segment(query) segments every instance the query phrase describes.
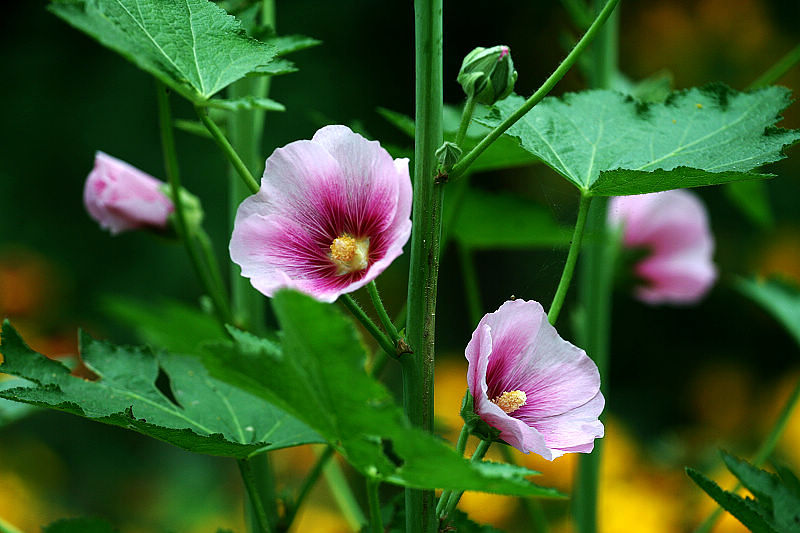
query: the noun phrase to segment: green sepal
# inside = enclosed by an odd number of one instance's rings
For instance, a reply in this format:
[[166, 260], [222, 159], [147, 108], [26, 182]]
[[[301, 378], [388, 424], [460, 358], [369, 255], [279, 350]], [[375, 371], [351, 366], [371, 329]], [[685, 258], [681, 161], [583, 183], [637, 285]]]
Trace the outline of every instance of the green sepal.
[[460, 414], [470, 434], [474, 435], [483, 440], [488, 440], [494, 442], [504, 442], [499, 439], [500, 431], [486, 423], [479, 415], [474, 412], [474, 399], [469, 390], [467, 390], [463, 399]]

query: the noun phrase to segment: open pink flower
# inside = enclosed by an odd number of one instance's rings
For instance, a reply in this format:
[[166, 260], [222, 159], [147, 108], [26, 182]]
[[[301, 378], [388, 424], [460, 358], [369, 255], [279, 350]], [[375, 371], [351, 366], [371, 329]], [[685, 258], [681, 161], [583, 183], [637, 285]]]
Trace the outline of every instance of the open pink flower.
[[716, 268], [712, 261], [714, 242], [710, 229], [705, 208], [697, 196], [686, 190], [672, 190], [656, 193], [612, 198], [609, 204], [609, 222], [613, 224], [623, 223], [623, 246], [630, 248], [644, 248], [650, 250], [651, 254], [635, 266], [635, 273], [647, 283], [636, 289], [636, 296], [645, 303], [656, 304], [664, 303], [683, 304], [694, 303], [706, 294], [716, 279]]
[[120, 160], [101, 152], [96, 152], [95, 164], [85, 183], [84, 192], [84, 204], [90, 215], [104, 228], [109, 229], [112, 234], [132, 229], [148, 227], [159, 229], [165, 228], [169, 216], [173, 210], [173, 203], [162, 190], [164, 183]]
[[281, 288], [293, 288], [326, 302], [332, 302], [341, 294], [351, 292], [374, 280], [400, 254], [410, 235], [411, 189], [407, 158], [393, 160], [377, 141], [369, 141], [344, 126], [326, 126], [317, 131], [311, 140], [296, 141], [276, 150], [267, 160], [259, 192], [245, 200], [239, 207], [230, 244], [231, 257], [256, 289], [269, 297]]
[[484, 315], [474, 332], [465, 352], [468, 363], [468, 387], [474, 399], [474, 410], [487, 424], [501, 431], [500, 438], [524, 453], [535, 452], [549, 461], [569, 452], [592, 452], [595, 438], [603, 437], [604, 429], [598, 418], [604, 406], [604, 398], [600, 392], [600, 377], [597, 367], [584, 351], [561, 338], [549, 322], [540, 304], [534, 301], [515, 300], [506, 302], [495, 312]]

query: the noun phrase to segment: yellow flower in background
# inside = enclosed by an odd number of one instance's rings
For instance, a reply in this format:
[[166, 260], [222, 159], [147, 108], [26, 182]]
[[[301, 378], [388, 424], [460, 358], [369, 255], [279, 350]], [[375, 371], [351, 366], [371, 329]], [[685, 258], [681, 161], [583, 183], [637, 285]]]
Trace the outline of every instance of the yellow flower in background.
[[303, 533], [307, 532], [322, 533], [351, 533], [352, 529], [348, 525], [341, 515], [338, 509], [321, 506], [308, 502], [301, 509], [292, 527], [289, 531], [292, 533]]

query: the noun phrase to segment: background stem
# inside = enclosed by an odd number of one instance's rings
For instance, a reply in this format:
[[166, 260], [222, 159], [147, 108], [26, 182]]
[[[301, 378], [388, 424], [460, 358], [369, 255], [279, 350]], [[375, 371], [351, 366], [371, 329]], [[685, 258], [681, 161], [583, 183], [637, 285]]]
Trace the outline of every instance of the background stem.
[[265, 510], [262, 504], [262, 497], [258, 492], [258, 488], [255, 480], [255, 476], [251, 465], [249, 459], [241, 459], [237, 461], [241, 475], [248, 493], [250, 503], [254, 509], [256, 521], [257, 529], [254, 526], [253, 531], [257, 531], [260, 533], [271, 533], [273, 530], [271, 526]]
[[[443, 143], [442, 122], [443, 95], [442, 60], [442, 0], [415, 0], [416, 127], [414, 173], [413, 207], [408, 298], [407, 341], [414, 353], [401, 358], [403, 377], [403, 397], [405, 411], [412, 424], [431, 431], [433, 419], [433, 394], [435, 319], [441, 230], [442, 196], [442, 184], [435, 184], [436, 162], [435, 151]], [[431, 532], [437, 529], [433, 491], [406, 489], [406, 530], [410, 532]]]
[[555, 325], [562, 307], [570, 284], [581, 247], [583, 234], [587, 219], [588, 211], [591, 201], [591, 197], [582, 194], [580, 200], [576, 224], [564, 268], [552, 303], [548, 313], [548, 320], [551, 325]]
[[370, 478], [368, 478], [366, 482], [370, 514], [370, 528], [373, 533], [384, 533], [384, 529], [382, 520], [378, 488], [379, 490], [380, 481]]

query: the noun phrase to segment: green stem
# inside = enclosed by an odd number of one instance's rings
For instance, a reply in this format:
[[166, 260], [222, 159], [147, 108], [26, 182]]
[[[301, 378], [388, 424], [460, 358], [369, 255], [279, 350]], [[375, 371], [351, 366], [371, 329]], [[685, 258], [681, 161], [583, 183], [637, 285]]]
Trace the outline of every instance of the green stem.
[[[466, 424], [463, 424], [457, 441], [456, 450], [459, 455], [463, 456], [469, 436], [469, 430]], [[453, 491], [449, 490], [442, 491], [442, 493], [437, 504], [436, 511], [437, 516], [441, 516], [448, 501]]]
[[577, 220], [565, 265], [552, 303], [548, 315], [548, 319], [551, 325], [555, 325], [562, 307], [572, 278], [579, 253], [581, 248], [583, 235], [586, 224], [588, 212], [592, 197], [582, 194], [580, 200]]
[[382, 349], [391, 355], [396, 356], [397, 354], [396, 349], [391, 341], [369, 317], [356, 301], [348, 294], [342, 294], [339, 299], [348, 309], [362, 324], [378, 343]]
[[[766, 438], [754, 456], [752, 462], [754, 466], [759, 467], [767, 460], [774, 450], [782, 435], [800, 396], [800, 382], [799, 380], [780, 412], [776, 421]], [[712, 514], [707, 517], [695, 531], [695, 533], [708, 533], [713, 527], [724, 511], [720, 506]], [[731, 492], [736, 493], [742, 486], [741, 482], [738, 482]]]
[[368, 291], [374, 307], [384, 328], [392, 341], [393, 345], [397, 348], [398, 344], [401, 339], [396, 328], [395, 327], [385, 308], [377, 288], [375, 281], [371, 281], [367, 286]]
[[181, 184], [175, 144], [168, 90], [162, 82], [156, 80], [157, 90], [157, 98], [160, 133], [166, 174], [175, 211], [176, 228], [179, 238], [183, 241], [193, 267], [205, 290], [211, 298], [218, 318], [224, 324], [230, 322], [231, 315], [223, 284], [214, 282], [212, 273], [216, 263], [213, 257], [209, 259], [208, 264], [204, 264], [197, 246], [196, 235], [189, 228], [187, 222], [181, 195]]
[[[547, 519], [540, 501], [534, 498], [520, 497], [522, 504], [530, 518], [531, 530], [535, 533], [547, 533], [548, 529]], [[501, 452], [506, 463], [516, 466], [518, 464], [513, 455], [509, 446], [501, 446]]]
[[[407, 340], [415, 354], [401, 358], [404, 408], [411, 424], [431, 432], [433, 423], [433, 394], [435, 321], [442, 215], [443, 186], [436, 183], [437, 160], [434, 154], [443, 141], [442, 124], [443, 96], [442, 51], [442, 0], [414, 0], [415, 12], [416, 134], [415, 141], [413, 206], [408, 297]], [[434, 492], [428, 490], [406, 489], [406, 531], [423, 533], [436, 531], [437, 523], [435, 515]]]
[[286, 531], [290, 528], [300, 508], [326, 466], [334, 454], [334, 446], [328, 445], [317, 459], [314, 465], [306, 477], [290, 510], [288, 511], [283, 524]]
[[[471, 462], [481, 462], [492, 443], [490, 440], [481, 440], [471, 458]], [[463, 494], [463, 491], [454, 491], [450, 496], [446, 508], [440, 518], [448, 517], [456, 507]]]
[[472, 251], [465, 244], [459, 243], [457, 245], [462, 272], [462, 275], [471, 324], [477, 325], [483, 315], [483, 307], [479, 288], [479, 284]]
[[[334, 460], [330, 460], [323, 467], [324, 474], [332, 495], [340, 508], [349, 527], [354, 531], [360, 531], [369, 524], [358, 503], [355, 499], [346, 479], [338, 462]], [[320, 456], [323, 452], [314, 451]]]
[[473, 96], [468, 96], [465, 106], [462, 113], [461, 120], [455, 141], [455, 144], [460, 147], [467, 132], [469, 124], [473, 115], [476, 103]]
[[222, 300], [227, 304], [227, 298], [224, 297], [225, 293], [225, 285], [220, 272], [218, 261], [209, 237], [207, 233], [202, 228], [198, 228], [195, 233], [195, 237], [205, 258], [205, 263], [208, 268], [209, 279], [218, 292], [222, 295]]
[[800, 44], [790, 51], [752, 83], [748, 88], [750, 90], [758, 89], [770, 85], [778, 80], [800, 61]]
[[222, 131], [217, 125], [208, 115], [207, 109], [199, 106], [194, 107], [199, 118], [228, 159], [253, 195], [258, 192], [260, 188], [258, 183], [247, 168]]
[[554, 72], [530, 98], [518, 109], [510, 115], [497, 126], [454, 166], [448, 177], [451, 181], [464, 173], [467, 168], [482, 152], [545, 97], [569, 70], [581, 54], [592, 41], [618, 4], [619, 0], [608, 0], [605, 5], [587, 31]]
[[374, 533], [384, 533], [384, 530], [381, 513], [379, 495], [379, 490], [380, 481], [368, 477], [366, 481], [367, 487], [367, 491], [370, 515], [370, 530]]
[[248, 459], [240, 459], [237, 461], [241, 475], [248, 493], [250, 503], [254, 509], [259, 533], [271, 533], [272, 529], [264, 508], [261, 495], [259, 494], [251, 463]]
[[[377, 349], [372, 358], [372, 363], [368, 372], [372, 376], [379, 377], [383, 370], [390, 356], [382, 349]], [[406, 304], [403, 304], [393, 323], [395, 330], [400, 331], [404, 326], [406, 318]]]

